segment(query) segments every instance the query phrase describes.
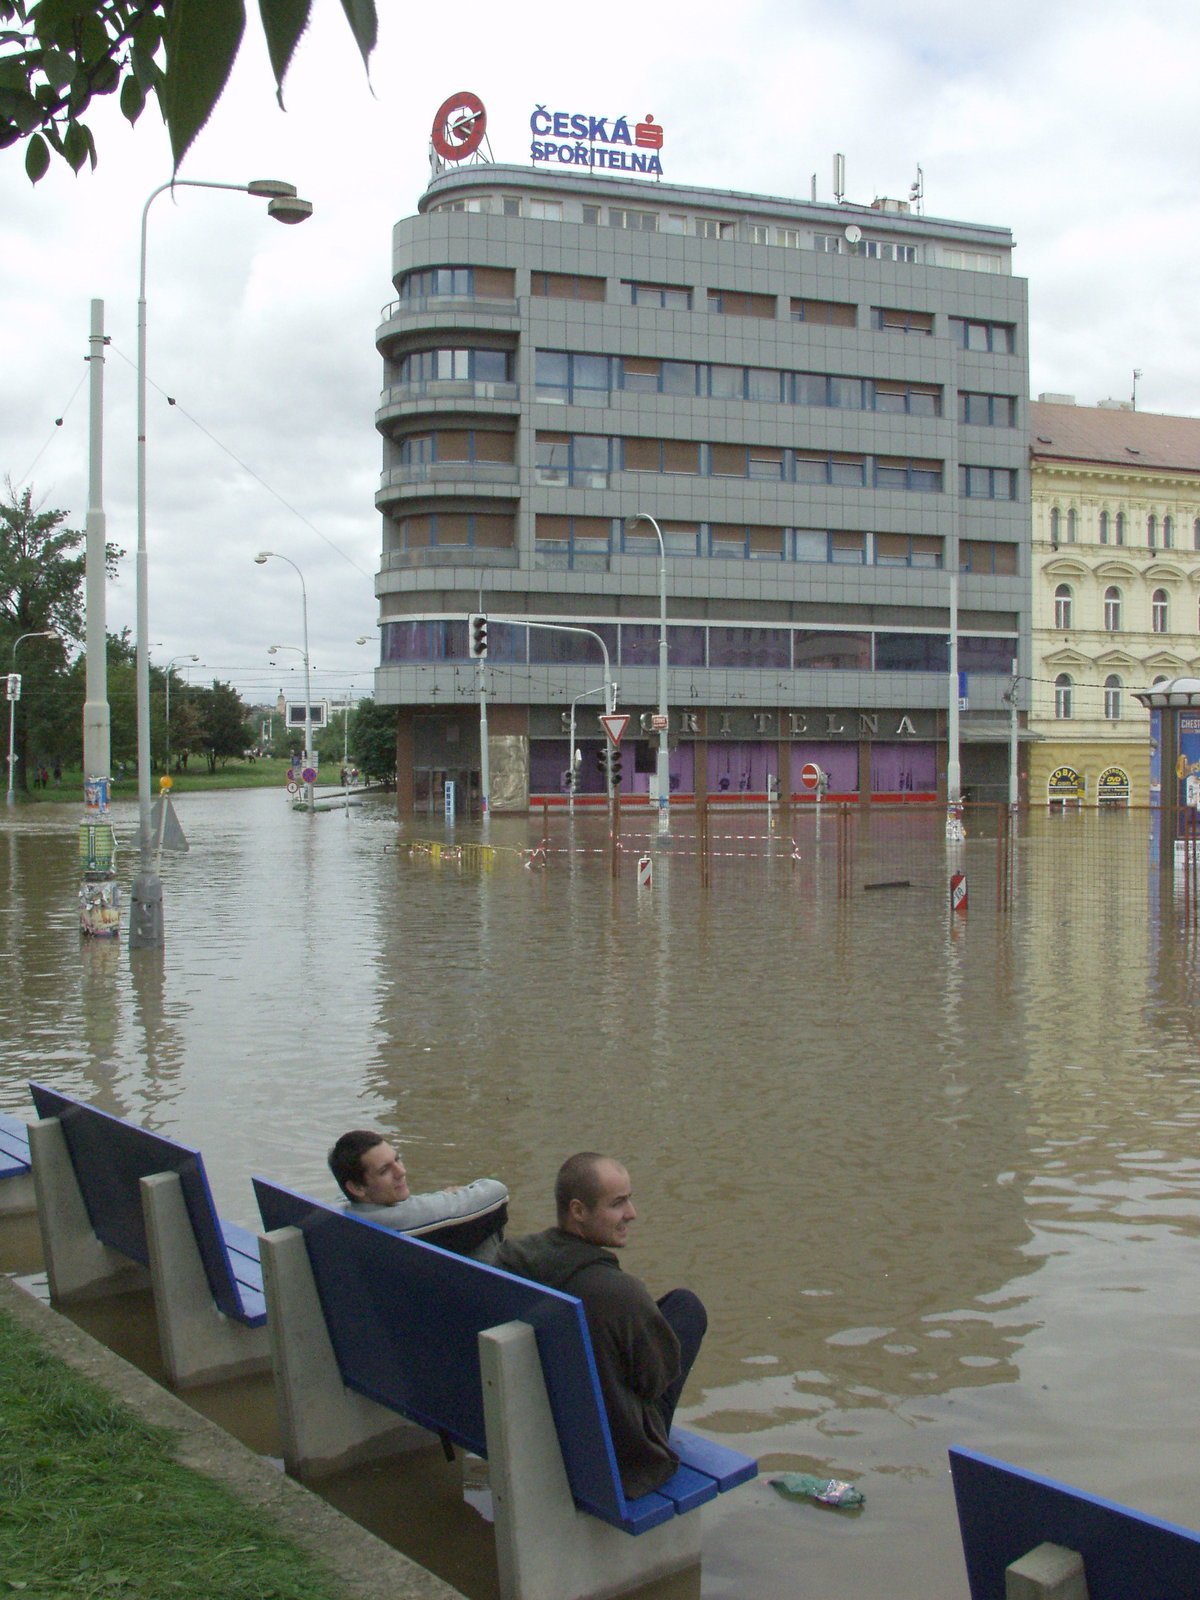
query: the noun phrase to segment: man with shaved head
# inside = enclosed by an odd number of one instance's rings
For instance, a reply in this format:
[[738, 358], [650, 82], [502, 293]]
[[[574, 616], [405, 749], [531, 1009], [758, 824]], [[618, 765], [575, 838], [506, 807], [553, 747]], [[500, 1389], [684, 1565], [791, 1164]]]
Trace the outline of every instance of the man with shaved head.
[[707, 1324], [705, 1309], [693, 1292], [678, 1288], [656, 1302], [640, 1280], [623, 1271], [614, 1252], [626, 1246], [629, 1224], [636, 1218], [629, 1175], [619, 1161], [596, 1152], [581, 1152], [567, 1159], [555, 1180], [556, 1226], [541, 1233], [502, 1243], [495, 1263], [506, 1270], [578, 1297], [587, 1317], [602, 1392], [624, 1490], [631, 1500], [656, 1489], [674, 1473], [679, 1459], [668, 1443], [671, 1423], [683, 1386], [696, 1358]]

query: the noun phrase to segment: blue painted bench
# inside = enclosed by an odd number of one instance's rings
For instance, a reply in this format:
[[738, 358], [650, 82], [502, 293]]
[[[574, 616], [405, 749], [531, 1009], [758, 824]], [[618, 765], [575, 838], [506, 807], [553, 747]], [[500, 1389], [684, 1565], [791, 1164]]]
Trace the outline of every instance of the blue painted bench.
[[43, 1084], [29, 1084], [40, 1121], [29, 1126], [31, 1158], [51, 1299], [64, 1303], [151, 1284], [163, 1357], [172, 1383], [185, 1386], [268, 1368], [270, 1357], [258, 1240], [254, 1233], [217, 1215], [200, 1151], [138, 1127]]
[[699, 1561], [699, 1517], [685, 1515], [758, 1473], [755, 1460], [677, 1428], [671, 1436], [682, 1465], [660, 1490], [629, 1501], [622, 1490], [582, 1303], [578, 1299], [338, 1211], [258, 1178], [253, 1181], [266, 1230], [261, 1243], [286, 1462], [296, 1475], [312, 1477], [346, 1464], [403, 1416], [490, 1460], [501, 1590], [506, 1600], [565, 1600], [602, 1591], [608, 1595]]
[[33, 1211], [35, 1206], [29, 1154], [28, 1125], [24, 1120], [0, 1112], [0, 1214], [14, 1214]]
[[[956, 1446], [948, 1452], [972, 1600], [1005, 1600], [1007, 1569], [1046, 1544], [1081, 1555], [1089, 1600], [1195, 1600], [1200, 1593], [1200, 1534], [980, 1454]], [[1036, 1585], [1026, 1588], [1026, 1593], [1038, 1594]]]

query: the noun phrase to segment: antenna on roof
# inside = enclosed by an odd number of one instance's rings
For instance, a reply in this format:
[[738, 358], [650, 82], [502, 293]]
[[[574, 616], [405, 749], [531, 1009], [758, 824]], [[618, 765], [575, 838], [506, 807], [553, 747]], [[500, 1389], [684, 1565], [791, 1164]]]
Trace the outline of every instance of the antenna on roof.
[[923, 184], [923, 170], [919, 164], [916, 169], [916, 176], [910, 188], [909, 202], [910, 206], [914, 207], [918, 215], [923, 214], [924, 189]]
[[835, 153], [833, 160], [833, 191], [838, 204], [842, 203], [845, 191], [845, 157], [843, 153]]
[[1137, 392], [1137, 382], [1143, 375], [1142, 369], [1133, 369], [1133, 383], [1131, 397], [1131, 404], [1134, 410], [1136, 410]]

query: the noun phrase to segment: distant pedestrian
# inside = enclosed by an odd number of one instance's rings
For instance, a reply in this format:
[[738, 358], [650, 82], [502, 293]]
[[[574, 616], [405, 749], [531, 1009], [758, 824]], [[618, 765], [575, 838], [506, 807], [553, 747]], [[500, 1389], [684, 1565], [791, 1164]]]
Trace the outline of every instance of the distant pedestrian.
[[62, 770], [60, 761], [56, 761], [53, 770], [53, 778], [55, 787], [61, 787], [62, 777]]

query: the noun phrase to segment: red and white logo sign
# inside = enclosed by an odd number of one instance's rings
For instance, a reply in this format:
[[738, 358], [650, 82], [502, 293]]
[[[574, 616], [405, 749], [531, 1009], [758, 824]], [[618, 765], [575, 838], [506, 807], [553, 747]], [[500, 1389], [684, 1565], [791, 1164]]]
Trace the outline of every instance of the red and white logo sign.
[[462, 91], [448, 97], [439, 108], [434, 119], [431, 135], [434, 150], [446, 162], [459, 162], [472, 154], [480, 147], [486, 131], [486, 111], [480, 98], [472, 92]]

